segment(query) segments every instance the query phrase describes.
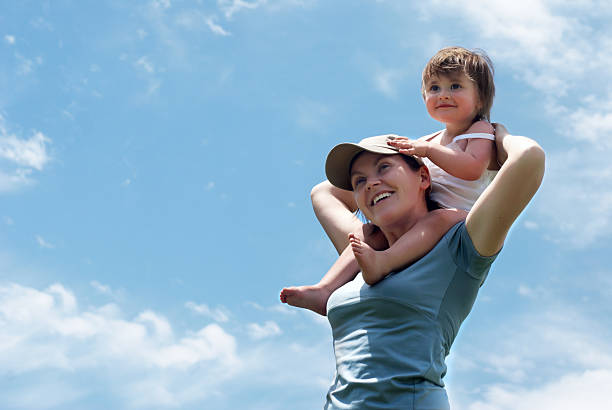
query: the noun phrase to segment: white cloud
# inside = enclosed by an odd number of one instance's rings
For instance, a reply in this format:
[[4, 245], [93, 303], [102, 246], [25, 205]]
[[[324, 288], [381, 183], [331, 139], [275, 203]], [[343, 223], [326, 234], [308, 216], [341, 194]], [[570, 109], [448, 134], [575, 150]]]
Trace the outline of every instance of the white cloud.
[[[120, 391], [124, 388], [128, 390], [126, 400], [133, 401], [137, 395], [138, 387], [145, 383], [154, 391], [166, 389], [168, 396], [167, 404], [176, 406], [185, 401], [200, 399], [214, 390], [217, 384], [235, 375], [242, 365], [237, 353], [236, 339], [216, 324], [210, 324], [195, 332], [187, 332], [182, 336], [175, 335], [171, 325], [166, 318], [150, 310], [145, 310], [132, 320], [124, 318], [116, 305], [110, 305], [80, 309], [74, 294], [60, 284], [55, 284], [42, 291], [16, 284], [2, 284], [0, 288], [0, 320], [2, 331], [0, 335], [0, 368], [14, 375], [50, 370], [56, 372], [58, 378], [65, 373], [57, 373], [67, 369], [72, 373], [95, 369], [113, 368], [113, 379], [105, 381], [111, 391]], [[10, 394], [0, 399], [0, 404], [16, 398]], [[154, 400], [146, 399], [148, 407], [154, 404]], [[70, 385], [75, 389], [79, 385], [76, 381]], [[196, 378], [186, 385], [185, 380]]]
[[36, 132], [33, 136], [28, 139], [20, 139], [14, 135], [10, 135], [6, 133], [5, 129], [0, 128], [0, 158], [4, 158], [9, 160], [20, 166], [32, 168], [41, 171], [49, 160], [49, 156], [46, 150], [46, 144], [50, 142], [50, 139], [40, 132]]
[[33, 180], [28, 176], [31, 174], [31, 170], [21, 169], [17, 169], [10, 173], [6, 173], [0, 170], [0, 192], [5, 192], [14, 191], [25, 186], [32, 184]]
[[110, 287], [102, 284], [97, 281], [94, 280], [90, 282], [90, 285], [100, 293], [108, 295], [112, 295], [112, 291]]
[[17, 67], [17, 74], [23, 76], [29, 75], [34, 71], [35, 63], [41, 64], [43, 62], [38, 60], [34, 61], [17, 53], [15, 56], [18, 62]]
[[39, 235], [35, 235], [35, 238], [38, 244], [41, 248], [52, 249], [56, 247], [52, 244], [46, 241], [43, 237]]
[[151, 62], [146, 56], [142, 56], [136, 61], [135, 65], [140, 68], [141, 68], [148, 73], [153, 73], [155, 72], [155, 68], [153, 64]]
[[598, 95], [590, 94], [581, 100], [582, 106], [572, 110], [565, 108], [561, 114], [564, 119], [563, 126], [559, 131], [570, 139], [589, 144], [594, 144], [597, 150], [608, 149], [612, 149], [612, 107], [612, 92], [608, 92], [607, 95]]
[[[177, 331], [168, 318], [150, 309], [145, 309], [129, 319], [116, 304], [82, 306], [73, 292], [58, 283], [43, 290], [12, 283], [0, 283], [0, 369], [11, 376], [11, 383], [0, 386], [0, 407], [41, 408], [28, 399], [28, 392], [52, 392], [49, 407], [82, 407], [80, 401], [102, 394], [121, 408], [186, 408], [195, 405], [215, 406], [215, 400], [225, 403], [226, 392], [244, 393], [290, 385], [303, 396], [305, 390], [315, 406], [323, 398], [333, 371], [333, 359], [327, 331], [317, 328], [308, 332], [313, 340], [296, 343], [270, 338], [281, 334], [279, 325], [271, 320], [249, 324], [247, 328], [252, 341], [245, 338], [238, 340], [218, 324], [213, 323], [196, 330]], [[262, 402], [263, 408], [279, 409], [284, 407], [265, 406]], [[278, 367], [282, 362], [293, 365]], [[96, 282], [96, 287], [107, 288]]]
[[554, 152], [548, 154], [547, 169], [543, 185], [536, 201], [536, 212], [542, 217], [541, 222], [552, 234], [547, 239], [567, 247], [584, 248], [612, 234], [612, 173], [612, 165], [609, 160], [612, 150], [605, 150], [593, 145], [577, 149], [572, 149], [566, 152]]
[[250, 323], [247, 327], [250, 337], [257, 340], [271, 337], [276, 336], [281, 334], [282, 332], [278, 325], [273, 321], [267, 321], [262, 325], [255, 323]]
[[398, 88], [404, 76], [404, 71], [397, 69], [379, 68], [374, 76], [374, 80], [377, 90], [389, 98], [396, 98], [398, 93]]
[[205, 23], [214, 34], [223, 36], [227, 36], [231, 35], [231, 33], [225, 30], [225, 29], [215, 22], [213, 17], [208, 17], [205, 19]]
[[151, 3], [151, 5], [154, 9], [158, 9], [163, 10], [167, 9], [171, 7], [171, 1], [169, 0], [153, 0]]
[[243, 0], [218, 0], [218, 4], [221, 9], [224, 13], [227, 19], [231, 19], [234, 14], [242, 10], [247, 9], [253, 10], [263, 5], [267, 4], [267, 0], [257, 0], [252, 2], [248, 2]]
[[[23, 178], [27, 177], [28, 172], [22, 170], [31, 168], [41, 171], [50, 159], [47, 150], [47, 144], [52, 141], [40, 132], [36, 132], [28, 139], [23, 139], [9, 133], [6, 128], [4, 119], [0, 114], [0, 159], [4, 159], [22, 168], [21, 174], [19, 176]], [[15, 175], [20, 172], [14, 171]]]
[[606, 408], [609, 399], [602, 393], [612, 380], [612, 348], [609, 343], [610, 331], [608, 326], [580, 311], [570, 303], [555, 303], [550, 296], [521, 284], [519, 293], [538, 299], [537, 310], [546, 304], [549, 308], [536, 314], [533, 310], [526, 314], [507, 318], [481, 332], [466, 345], [460, 344], [459, 351], [452, 354], [451, 365], [453, 380], [449, 385], [453, 407], [472, 410], [543, 409]]
[[222, 306], [212, 309], [206, 304], [197, 304], [190, 301], [185, 304], [185, 307], [189, 309], [198, 314], [202, 315], [207, 316], [218, 322], [227, 322], [229, 319], [229, 312], [226, 308]]
[[[562, 374], [598, 369], [612, 369], [612, 348], [608, 342], [610, 331], [606, 326], [580, 312], [569, 304], [556, 305], [538, 314], [532, 312], [528, 315], [505, 319], [503, 323], [480, 334], [478, 340], [466, 347], [462, 345], [458, 356], [462, 358], [459, 364], [459, 371], [477, 368], [480, 372], [491, 375], [491, 379], [510, 385], [521, 386], [537, 382], [542, 385]], [[551, 305], [551, 298], [539, 291], [535, 291], [523, 285], [519, 290], [523, 294], [533, 296], [540, 292], [539, 300]], [[538, 380], [533, 378], [536, 369]], [[487, 348], [495, 344], [495, 349]]]
[[515, 388], [502, 385], [496, 385], [488, 388], [484, 394], [484, 400], [475, 402], [466, 408], [470, 410], [513, 410], [519, 408], [523, 410], [535, 410], [548, 409], [563, 410], [586, 409], [603, 409], [609, 406], [608, 392], [606, 387], [612, 385], [612, 371], [607, 369], [599, 369], [576, 373], [563, 374], [558, 380], [536, 388]]
[[5, 42], [10, 45], [14, 45], [15, 43], [15, 37], [12, 35], [5, 35], [4, 38]]

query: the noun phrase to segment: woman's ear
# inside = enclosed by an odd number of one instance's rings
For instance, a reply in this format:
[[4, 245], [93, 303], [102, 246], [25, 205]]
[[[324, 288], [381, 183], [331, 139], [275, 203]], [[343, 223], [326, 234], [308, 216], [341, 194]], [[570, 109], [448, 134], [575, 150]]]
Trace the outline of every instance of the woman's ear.
[[420, 175], [421, 187], [424, 191], [425, 190], [430, 187], [431, 184], [429, 171], [427, 167], [423, 165], [419, 170]]

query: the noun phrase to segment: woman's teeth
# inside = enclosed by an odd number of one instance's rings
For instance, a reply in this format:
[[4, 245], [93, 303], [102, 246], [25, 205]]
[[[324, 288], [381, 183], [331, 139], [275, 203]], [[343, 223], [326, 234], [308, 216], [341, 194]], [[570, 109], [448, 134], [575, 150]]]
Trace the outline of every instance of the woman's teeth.
[[385, 192], [376, 196], [372, 201], [372, 205], [374, 205], [379, 201], [390, 196], [391, 195], [389, 192]]

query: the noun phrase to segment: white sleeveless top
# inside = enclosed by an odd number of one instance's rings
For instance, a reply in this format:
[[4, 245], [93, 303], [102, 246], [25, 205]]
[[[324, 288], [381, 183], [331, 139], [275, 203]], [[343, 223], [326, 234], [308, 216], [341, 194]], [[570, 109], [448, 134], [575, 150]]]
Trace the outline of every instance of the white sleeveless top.
[[[461, 179], [451, 175], [439, 167], [427, 158], [422, 156], [423, 161], [429, 170], [432, 182], [431, 198], [436, 201], [444, 208], [455, 208], [469, 211], [476, 200], [493, 179], [498, 170], [485, 170], [479, 179], [471, 181]], [[473, 138], [481, 138], [491, 140], [496, 139], [492, 134], [482, 133], [457, 135], [446, 147], [457, 151], [461, 151], [457, 141]]]

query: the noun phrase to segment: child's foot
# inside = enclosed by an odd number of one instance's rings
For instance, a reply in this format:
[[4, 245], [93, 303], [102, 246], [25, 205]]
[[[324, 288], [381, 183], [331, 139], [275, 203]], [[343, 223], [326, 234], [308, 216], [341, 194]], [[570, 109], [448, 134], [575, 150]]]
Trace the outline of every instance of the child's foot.
[[385, 256], [383, 252], [377, 251], [351, 233], [349, 236], [349, 240], [356, 259], [361, 269], [365, 281], [370, 284], [373, 284], [379, 281], [386, 276], [389, 272], [384, 260]]
[[290, 287], [282, 289], [280, 296], [281, 302], [297, 307], [309, 309], [321, 315], [326, 316], [326, 306], [330, 293], [325, 288], [315, 285], [313, 286], [306, 286]]

